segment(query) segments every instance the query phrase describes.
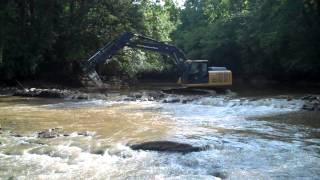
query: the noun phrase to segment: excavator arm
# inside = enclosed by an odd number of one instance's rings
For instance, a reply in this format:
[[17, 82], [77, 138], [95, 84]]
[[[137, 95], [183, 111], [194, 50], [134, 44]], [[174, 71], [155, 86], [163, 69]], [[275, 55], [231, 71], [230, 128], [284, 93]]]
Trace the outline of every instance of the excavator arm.
[[94, 81], [99, 87], [102, 83], [95, 69], [96, 65], [106, 63], [108, 63], [111, 59], [118, 51], [126, 46], [131, 48], [135, 48], [152, 51], [170, 55], [177, 66], [180, 72], [182, 73], [184, 69], [184, 62], [187, 60], [182, 50], [172, 45], [157, 41], [151, 38], [129, 32], [125, 32], [117, 38], [107, 44], [99, 50], [92, 56], [88, 60], [84, 62], [83, 68], [93, 82]]

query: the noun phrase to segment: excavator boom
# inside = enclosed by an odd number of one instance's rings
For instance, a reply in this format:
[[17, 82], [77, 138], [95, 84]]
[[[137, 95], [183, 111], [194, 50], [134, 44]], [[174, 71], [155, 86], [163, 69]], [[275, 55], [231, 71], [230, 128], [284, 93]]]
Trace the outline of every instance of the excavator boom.
[[181, 77], [179, 81], [183, 84], [192, 84], [198, 86], [199, 82], [201, 86], [208, 86], [205, 84], [210, 84], [210, 80], [214, 80], [211, 83], [216, 86], [223, 85], [231, 85], [232, 81], [231, 76], [231, 71], [226, 70], [213, 72], [212, 70], [208, 72], [209, 68], [207, 66], [207, 60], [188, 60], [182, 50], [172, 45], [162, 42], [153, 39], [142, 35], [136, 34], [130, 32], [126, 32], [121, 35], [117, 38], [105, 45], [86, 61], [84, 62], [83, 69], [89, 77], [96, 85], [101, 86], [102, 82], [99, 77], [95, 69], [96, 65], [108, 63], [117, 52], [121, 49], [125, 47], [136, 48], [151, 51], [162, 53], [171, 56], [174, 63], [178, 68]]
[[186, 59], [184, 53], [178, 48], [172, 45], [157, 41], [147, 37], [129, 32], [125, 32], [127, 33], [124, 33], [116, 39], [107, 44], [87, 60], [87, 66], [94, 69], [97, 64], [107, 63], [118, 51], [126, 46], [128, 47], [135, 48], [158, 52], [166, 54], [173, 56], [174, 60], [174, 63], [179, 66], [183, 65], [183, 64]]

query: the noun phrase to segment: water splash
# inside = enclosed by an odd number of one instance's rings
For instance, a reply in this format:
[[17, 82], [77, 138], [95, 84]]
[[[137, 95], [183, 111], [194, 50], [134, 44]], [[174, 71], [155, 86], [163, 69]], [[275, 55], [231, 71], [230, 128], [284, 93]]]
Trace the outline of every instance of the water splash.
[[[297, 98], [289, 101], [284, 98], [246, 98], [219, 96], [217, 97], [202, 97], [187, 103], [163, 103], [159, 101], [129, 101], [117, 100], [113, 101], [101, 100], [69, 101], [43, 104], [30, 107], [27, 103], [17, 106], [1, 107], [0, 111], [3, 115], [7, 113], [7, 118], [17, 117], [16, 113], [32, 110], [33, 114], [26, 114], [24, 118], [34, 118], [34, 122], [45, 122], [45, 118], [40, 118], [36, 115], [44, 112], [49, 113], [50, 117], [55, 116], [62, 117], [71, 112], [89, 114], [91, 115], [75, 122], [74, 126], [92, 128], [97, 132], [93, 136], [87, 137], [72, 133], [67, 137], [60, 137], [53, 139], [38, 139], [34, 133], [27, 134], [23, 137], [15, 137], [8, 133], [0, 134], [0, 159], [1, 163], [0, 178], [8, 178], [13, 176], [19, 179], [75, 179], [81, 177], [87, 179], [207, 179], [217, 178], [238, 179], [310, 179], [320, 176], [320, 141], [318, 136], [310, 134], [312, 132], [320, 132], [318, 128], [312, 128], [301, 125], [287, 124], [258, 119], [255, 117], [296, 112], [301, 108], [303, 102]], [[185, 155], [177, 153], [163, 153], [147, 151], [133, 151], [126, 144], [131, 141], [136, 142], [151, 138], [156, 138], [189, 143], [196, 146], [209, 145], [210, 147], [208, 151], [190, 153]], [[100, 129], [103, 125], [109, 128], [103, 129], [113, 132], [114, 128], [118, 129], [108, 137], [101, 136]], [[152, 137], [152, 132], [157, 132], [161, 128], [165, 128], [164, 134], [154, 133]], [[66, 125], [58, 120], [56, 125]], [[111, 121], [119, 116], [125, 117]], [[130, 130], [133, 126], [137, 130]]]

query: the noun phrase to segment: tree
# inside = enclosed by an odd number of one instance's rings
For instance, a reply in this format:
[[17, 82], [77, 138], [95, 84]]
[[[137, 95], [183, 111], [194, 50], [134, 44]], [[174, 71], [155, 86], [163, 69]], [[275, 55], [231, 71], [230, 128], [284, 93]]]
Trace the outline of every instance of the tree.
[[181, 24], [175, 33], [174, 39], [178, 45], [184, 49], [190, 58], [202, 58], [209, 59], [209, 62], [214, 65], [224, 65], [232, 69], [236, 76], [249, 77], [258, 75], [274, 79], [288, 79], [292, 77], [309, 78], [317, 79], [319, 72], [319, 60], [320, 41], [318, 33], [320, 29], [319, 22], [319, 5], [317, 1], [310, 0], [300, 1], [289, 1], [279, 0], [275, 1], [259, 0], [186, 0], [185, 7], [181, 13]]

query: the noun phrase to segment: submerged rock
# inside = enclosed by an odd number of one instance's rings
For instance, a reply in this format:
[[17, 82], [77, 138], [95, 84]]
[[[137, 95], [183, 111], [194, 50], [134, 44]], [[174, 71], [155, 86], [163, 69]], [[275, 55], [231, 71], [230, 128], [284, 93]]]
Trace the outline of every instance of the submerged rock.
[[180, 98], [171, 97], [171, 98], [164, 99], [162, 102], [165, 103], [179, 103], [180, 102]]
[[28, 151], [28, 153], [33, 154], [43, 155], [47, 155], [49, 156], [54, 153], [54, 148], [51, 146], [39, 146], [41, 147], [36, 147]]
[[77, 132], [78, 135], [83, 136], [94, 136], [95, 133], [94, 132], [86, 131], [80, 131], [82, 132]]
[[94, 149], [96, 150], [92, 150], [91, 153], [93, 154], [100, 155], [104, 155], [105, 151], [104, 149]]
[[24, 137], [20, 134], [14, 133], [11, 133], [11, 136], [16, 137]]
[[220, 171], [216, 171], [218, 172], [213, 172], [212, 175], [221, 179], [227, 179], [227, 177], [228, 177], [226, 172]]
[[203, 147], [196, 147], [189, 144], [176, 142], [170, 141], [149, 141], [151, 142], [146, 142], [139, 144], [131, 145], [130, 148], [134, 150], [148, 150], [152, 151], [169, 152], [185, 153], [196, 152], [202, 151], [207, 149], [208, 148], [207, 146]]

